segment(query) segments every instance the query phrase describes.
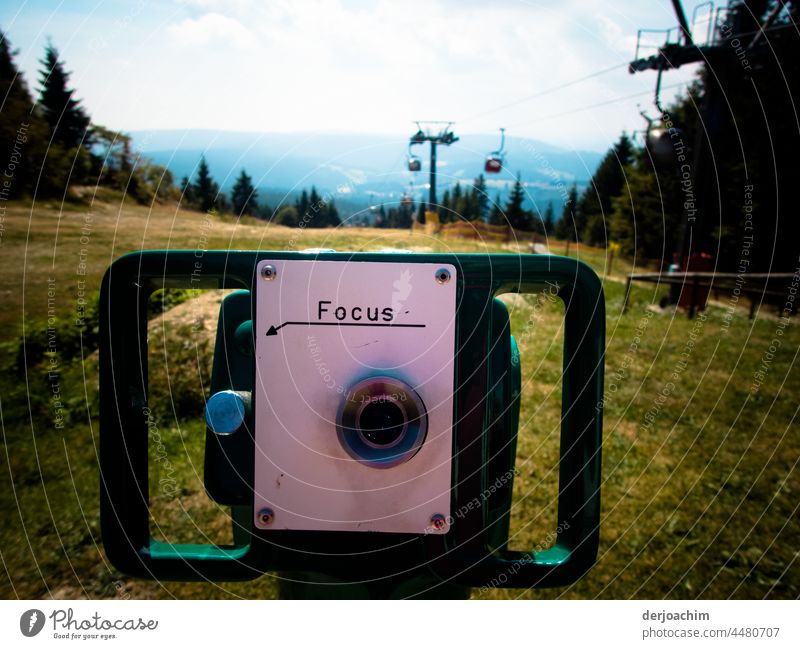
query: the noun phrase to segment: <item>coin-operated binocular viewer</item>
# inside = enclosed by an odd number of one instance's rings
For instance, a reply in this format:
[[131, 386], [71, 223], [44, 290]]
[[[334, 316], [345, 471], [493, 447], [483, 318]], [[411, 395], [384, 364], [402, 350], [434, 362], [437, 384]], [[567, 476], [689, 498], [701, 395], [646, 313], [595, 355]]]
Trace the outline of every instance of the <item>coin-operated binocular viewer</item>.
[[[101, 298], [101, 510], [103, 541], [111, 562], [126, 574], [163, 580], [243, 580], [277, 570], [287, 596], [464, 596], [472, 586], [545, 587], [570, 583], [585, 573], [595, 561], [599, 538], [601, 417], [604, 347], [604, 304], [601, 284], [591, 269], [576, 260], [551, 256], [305, 252], [205, 252], [199, 268], [193, 251], [150, 251], [127, 255], [113, 263], [103, 279]], [[220, 306], [206, 423], [204, 484], [212, 500], [231, 507], [234, 543], [228, 546], [167, 544], [151, 538], [148, 501], [148, 441], [147, 298], [157, 288], [183, 286], [232, 289]], [[520, 362], [505, 306], [495, 296], [507, 292], [531, 293], [556, 287], [565, 305], [557, 540], [542, 552], [518, 552], [507, 549], [520, 397]]]

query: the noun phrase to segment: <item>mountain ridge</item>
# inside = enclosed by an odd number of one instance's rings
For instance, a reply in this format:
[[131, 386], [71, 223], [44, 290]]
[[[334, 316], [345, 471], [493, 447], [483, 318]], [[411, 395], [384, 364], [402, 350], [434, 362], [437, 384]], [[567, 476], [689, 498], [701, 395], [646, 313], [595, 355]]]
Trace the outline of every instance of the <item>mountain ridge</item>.
[[[135, 149], [158, 164], [168, 166], [178, 180], [185, 176], [193, 177], [201, 156], [205, 156], [214, 178], [224, 191], [229, 191], [241, 169], [246, 169], [260, 193], [292, 195], [313, 185], [321, 192], [348, 199], [393, 203], [407, 191], [417, 197], [427, 196], [428, 168], [428, 145], [416, 146], [412, 152], [423, 159], [422, 172], [414, 174], [405, 169], [409, 137], [400, 135], [379, 135], [323, 132], [285, 133], [226, 131], [207, 129], [167, 129], [131, 132]], [[518, 173], [525, 185], [529, 203], [537, 210], [548, 202], [563, 203], [568, 189], [574, 181], [580, 190], [586, 186], [603, 154], [595, 151], [570, 150], [533, 139], [511, 136], [506, 138], [506, 166], [500, 174], [485, 174], [491, 199], [498, 193], [503, 200]], [[499, 146], [498, 136], [467, 133], [451, 147], [438, 147], [437, 184], [439, 194], [458, 182], [469, 183], [483, 171], [485, 155]]]

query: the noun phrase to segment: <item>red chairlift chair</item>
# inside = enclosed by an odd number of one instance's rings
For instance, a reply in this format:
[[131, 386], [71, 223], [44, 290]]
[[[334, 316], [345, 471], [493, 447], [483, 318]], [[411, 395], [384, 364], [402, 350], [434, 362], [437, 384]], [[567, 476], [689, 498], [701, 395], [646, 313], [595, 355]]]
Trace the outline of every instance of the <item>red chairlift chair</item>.
[[499, 173], [502, 169], [504, 165], [504, 143], [505, 137], [504, 133], [505, 129], [500, 127], [501, 137], [501, 144], [499, 149], [487, 155], [485, 162], [485, 171], [488, 173]]

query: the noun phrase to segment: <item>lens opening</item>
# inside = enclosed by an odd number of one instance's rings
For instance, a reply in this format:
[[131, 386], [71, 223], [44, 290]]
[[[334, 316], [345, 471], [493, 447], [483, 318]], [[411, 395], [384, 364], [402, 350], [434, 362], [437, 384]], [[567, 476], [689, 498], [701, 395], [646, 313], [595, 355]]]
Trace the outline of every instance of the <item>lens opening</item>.
[[371, 400], [362, 408], [358, 417], [358, 428], [361, 434], [368, 443], [377, 447], [387, 447], [396, 445], [401, 439], [407, 425], [406, 412], [394, 402], [389, 400]]
[[409, 460], [420, 450], [427, 433], [427, 412], [421, 398], [413, 388], [401, 380], [392, 377], [380, 376], [363, 380], [353, 386], [341, 404], [337, 416], [337, 432], [340, 442], [349, 455], [363, 464], [376, 468], [389, 468]]

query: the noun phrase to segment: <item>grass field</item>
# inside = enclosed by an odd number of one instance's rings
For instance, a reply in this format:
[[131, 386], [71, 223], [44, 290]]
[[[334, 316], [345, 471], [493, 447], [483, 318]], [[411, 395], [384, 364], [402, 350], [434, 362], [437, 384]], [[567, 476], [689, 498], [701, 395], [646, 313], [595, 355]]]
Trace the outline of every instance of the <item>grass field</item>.
[[[799, 436], [796, 423], [800, 378], [795, 363], [800, 341], [796, 318], [782, 321], [764, 307], [749, 321], [746, 308], [712, 303], [701, 318], [690, 321], [683, 314], [654, 307], [666, 290], [652, 285], [634, 287], [628, 312], [621, 314], [625, 275], [635, 264], [618, 258], [608, 273], [604, 251], [582, 248], [576, 253], [604, 278], [607, 312], [607, 344], [601, 544], [598, 562], [584, 579], [564, 589], [529, 591], [475, 589], [474, 598], [723, 598], [800, 597]], [[54, 411], [47, 361], [20, 347], [19, 338], [41, 335], [49, 316], [56, 317], [55, 341], [65, 338], [82, 296], [92, 296], [108, 263], [125, 252], [147, 248], [290, 250], [317, 247], [366, 251], [392, 247], [431, 251], [526, 253], [527, 242], [501, 245], [450, 239], [442, 240], [404, 231], [362, 229], [294, 230], [247, 219], [211, 218], [165, 206], [148, 209], [107, 199], [92, 206], [9, 203], [0, 231], [3, 271], [0, 281], [2, 338], [0, 373], [3, 454], [0, 458], [0, 598], [76, 597], [275, 597], [277, 579], [269, 574], [254, 582], [222, 584], [155, 583], [127, 579], [105, 561], [99, 532], [97, 454], [97, 354], [90, 349], [59, 357], [58, 382], [62, 411]], [[561, 360], [561, 310], [534, 295], [507, 299], [514, 331], [521, 341], [524, 383], [511, 547], [530, 548], [543, 540], [555, 525]], [[159, 534], [170, 540], [226, 539], [225, 514], [208, 501], [202, 486], [203, 425], [198, 413], [177, 419], [167, 407], [157, 413], [166, 454], [174, 460], [179, 490], [171, 496], [153, 493], [153, 511]], [[219, 295], [211, 292], [178, 305], [152, 320], [153, 396], [190, 395], [207, 372]], [[159, 350], [168, 350], [169, 366]]]

